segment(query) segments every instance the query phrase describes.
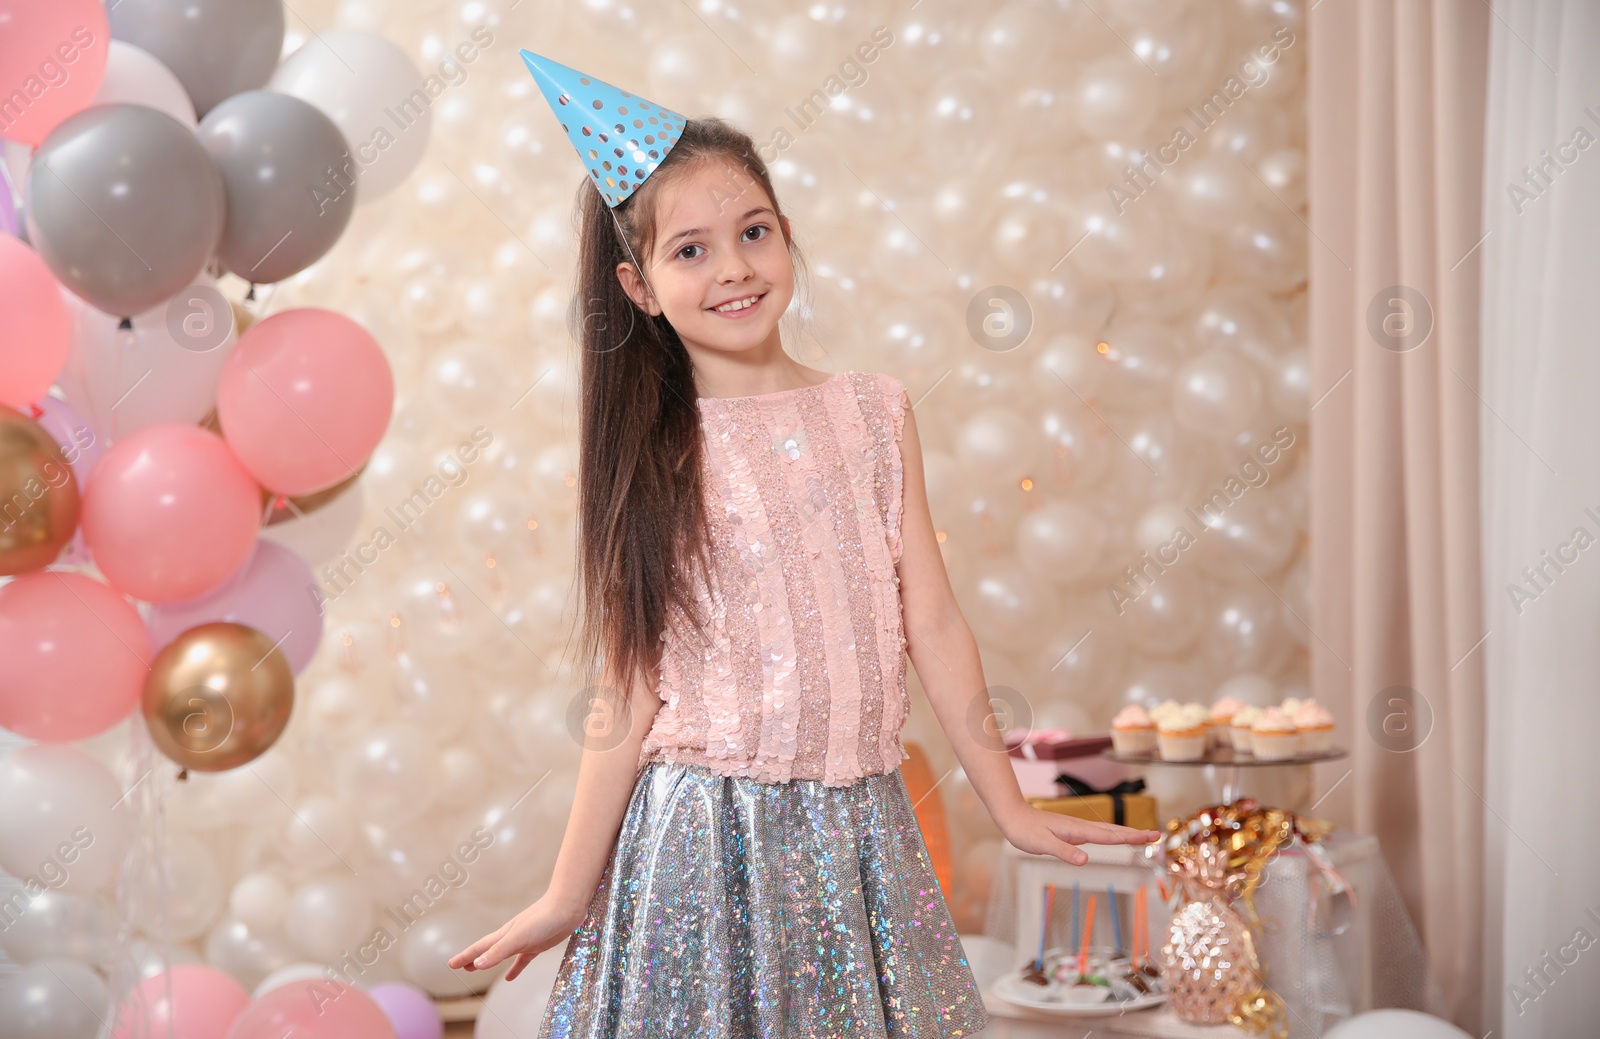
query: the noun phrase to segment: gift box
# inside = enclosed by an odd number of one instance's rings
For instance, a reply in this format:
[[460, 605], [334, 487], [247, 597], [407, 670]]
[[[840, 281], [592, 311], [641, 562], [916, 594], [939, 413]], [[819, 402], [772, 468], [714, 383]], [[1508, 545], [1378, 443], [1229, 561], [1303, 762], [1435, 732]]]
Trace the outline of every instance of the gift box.
[[1072, 761], [1071, 768], [1077, 778], [1102, 788], [1113, 785], [1133, 775], [1135, 770], [1126, 765], [1103, 757], [1102, 752], [1112, 746], [1110, 735], [1102, 734], [1075, 737], [1061, 729], [1013, 730], [1006, 738], [1007, 750], [1022, 793], [1027, 798], [1053, 799], [1061, 796], [1062, 790], [1057, 781], [1064, 761]]
[[1126, 780], [1103, 790], [1098, 790], [1074, 776], [1062, 774], [1055, 781], [1069, 792], [1067, 796], [1051, 797], [1026, 797], [1027, 803], [1042, 809], [1082, 819], [1112, 823], [1139, 829], [1159, 830], [1156, 800], [1143, 792], [1145, 785], [1142, 779]]

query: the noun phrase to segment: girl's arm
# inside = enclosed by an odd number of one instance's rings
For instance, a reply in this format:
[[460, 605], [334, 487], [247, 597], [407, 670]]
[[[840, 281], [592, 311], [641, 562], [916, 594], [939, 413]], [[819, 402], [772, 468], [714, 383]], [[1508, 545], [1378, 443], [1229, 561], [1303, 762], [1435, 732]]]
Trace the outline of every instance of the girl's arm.
[[938, 546], [926, 495], [921, 448], [912, 408], [907, 406], [902, 440], [903, 482], [902, 553], [898, 569], [908, 654], [931, 704], [978, 796], [1009, 842], [1025, 852], [1054, 855], [1071, 864], [1082, 865], [1089, 860], [1078, 844], [1146, 844], [1161, 838], [1158, 832], [1078, 819], [1032, 807], [1024, 799], [993, 716], [975, 640], [953, 594]]
[[518, 959], [504, 977], [511, 981], [540, 953], [562, 942], [582, 923], [607, 864], [635, 786], [641, 745], [663, 701], [640, 678], [631, 685], [626, 706], [619, 695], [591, 701], [584, 748], [568, 824], [546, 893], [511, 920], [450, 958], [451, 968], [486, 969], [513, 955]]

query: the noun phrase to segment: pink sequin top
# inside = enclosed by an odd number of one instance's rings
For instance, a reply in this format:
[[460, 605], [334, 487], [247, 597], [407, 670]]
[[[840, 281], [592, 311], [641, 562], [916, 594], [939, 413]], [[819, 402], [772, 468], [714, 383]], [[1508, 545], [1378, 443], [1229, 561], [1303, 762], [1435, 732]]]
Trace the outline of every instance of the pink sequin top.
[[705, 442], [703, 457], [713, 574], [710, 588], [702, 581], [699, 596], [707, 639], [702, 643], [680, 615], [665, 633], [658, 692], [663, 702], [641, 747], [640, 765], [659, 760], [700, 763], [718, 774], [778, 783], [805, 778], [840, 787], [868, 775], [892, 772], [907, 755], [899, 736], [909, 709], [898, 575], [903, 471], [900, 446], [907, 400], [904, 386], [892, 376], [847, 370], [820, 384], [748, 397], [698, 399]]

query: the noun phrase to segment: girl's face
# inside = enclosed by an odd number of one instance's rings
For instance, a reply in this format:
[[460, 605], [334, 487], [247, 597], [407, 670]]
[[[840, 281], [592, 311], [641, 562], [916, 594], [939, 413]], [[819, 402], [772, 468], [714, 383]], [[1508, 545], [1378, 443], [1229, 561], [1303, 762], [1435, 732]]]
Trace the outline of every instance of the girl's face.
[[[657, 207], [656, 239], [649, 257], [640, 256], [648, 286], [641, 285], [631, 263], [618, 264], [618, 276], [626, 291], [652, 315], [665, 315], [690, 352], [744, 353], [754, 350], [782, 351], [777, 326], [793, 295], [794, 272], [788, 250], [788, 221], [780, 222], [762, 185], [745, 171], [706, 161], [664, 185]], [[729, 310], [725, 305], [735, 301], [754, 303]]]

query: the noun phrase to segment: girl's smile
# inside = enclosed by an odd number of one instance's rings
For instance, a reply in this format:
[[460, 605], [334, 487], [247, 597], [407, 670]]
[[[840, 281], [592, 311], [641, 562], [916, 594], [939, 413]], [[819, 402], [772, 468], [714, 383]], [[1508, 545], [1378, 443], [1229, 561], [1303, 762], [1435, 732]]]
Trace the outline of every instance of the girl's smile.
[[[759, 308], [760, 304], [766, 293], [751, 294], [734, 299], [710, 308], [712, 312], [722, 317], [733, 319], [743, 318], [749, 315]], [[742, 306], [730, 306], [742, 301], [746, 303]]]

